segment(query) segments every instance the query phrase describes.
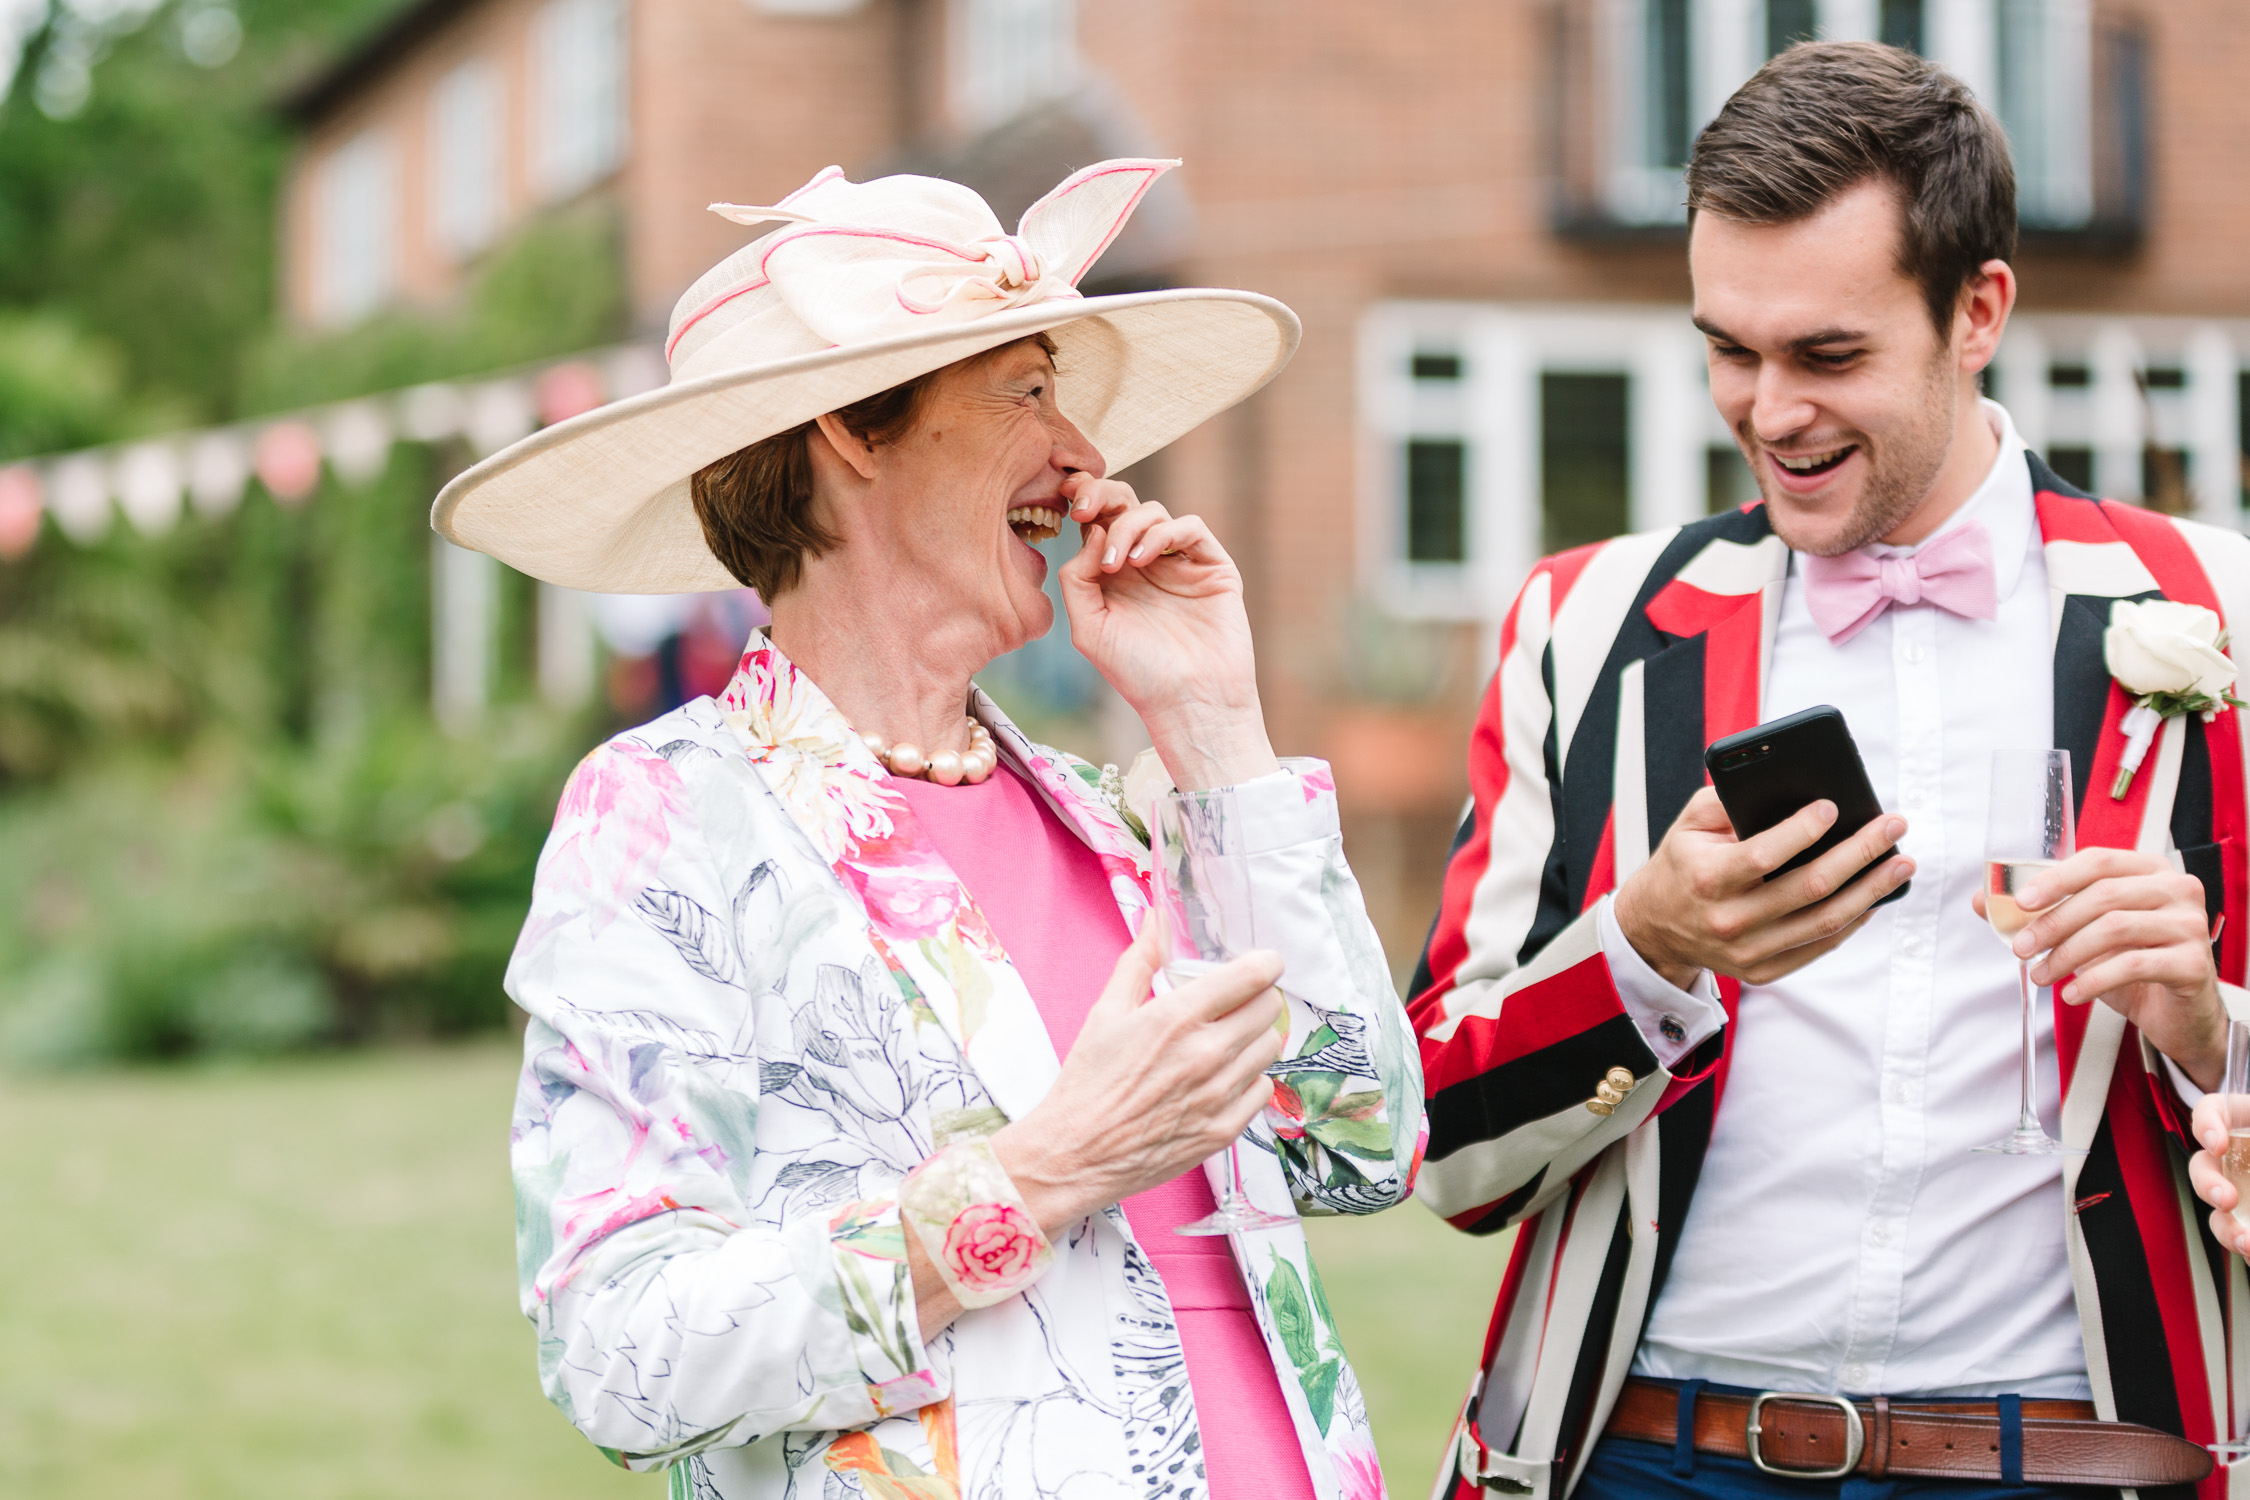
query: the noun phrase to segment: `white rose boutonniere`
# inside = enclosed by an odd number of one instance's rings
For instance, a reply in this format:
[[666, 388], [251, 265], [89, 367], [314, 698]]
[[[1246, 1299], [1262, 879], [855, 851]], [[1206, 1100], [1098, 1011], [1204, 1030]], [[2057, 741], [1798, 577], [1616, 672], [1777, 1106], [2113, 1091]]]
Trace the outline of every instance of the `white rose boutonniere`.
[[2139, 602], [2121, 600], [2114, 602], [2104, 640], [2105, 666], [2115, 680], [2136, 702], [2120, 723], [2128, 742], [2110, 793], [2113, 799], [2123, 799], [2163, 720], [2185, 713], [2198, 713], [2207, 722], [2226, 709], [2246, 706], [2233, 692], [2238, 668], [2226, 653], [2227, 638], [2218, 616], [2206, 607], [2163, 600]]

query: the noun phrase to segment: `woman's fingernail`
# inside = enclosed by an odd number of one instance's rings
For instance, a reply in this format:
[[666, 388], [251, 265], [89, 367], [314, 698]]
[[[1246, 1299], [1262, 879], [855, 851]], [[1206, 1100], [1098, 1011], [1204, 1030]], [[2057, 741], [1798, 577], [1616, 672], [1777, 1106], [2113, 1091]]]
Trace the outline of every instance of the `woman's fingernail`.
[[1905, 830], [1905, 824], [1902, 818], [1893, 817], [1887, 820], [1883, 830], [1886, 838], [1894, 842], [1902, 836]]
[[2017, 894], [2018, 903], [2026, 909], [2036, 909], [2044, 904], [2038, 886], [2034, 884], [2023, 887]]
[[1112, 566], [1117, 562], [1117, 548], [1111, 547], [1104, 552], [1102, 563], [1104, 567]]
[[[2075, 980], [2063, 988], [2062, 997], [2066, 1002], [2075, 1003], [2079, 995], [2079, 986]], [[2046, 983], [2042, 979], [2039, 983]]]
[[2028, 959], [2037, 951], [2034, 941], [2026, 931], [2018, 934], [2011, 944], [2011, 952], [2021, 959]]
[[2040, 963], [2032, 966], [2030, 970], [2030, 978], [2035, 985], [2046, 985], [2051, 978], [2046, 963]]
[[1134, 548], [1129, 555], [1133, 559], [1137, 560], [1141, 558], [1148, 549], [1145, 543]]

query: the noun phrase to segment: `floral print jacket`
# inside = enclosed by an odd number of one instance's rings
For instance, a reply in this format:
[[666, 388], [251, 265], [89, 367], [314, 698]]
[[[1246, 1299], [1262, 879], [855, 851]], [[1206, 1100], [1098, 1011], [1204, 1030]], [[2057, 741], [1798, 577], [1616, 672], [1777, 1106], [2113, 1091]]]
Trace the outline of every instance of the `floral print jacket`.
[[[1057, 1237], [1055, 1264], [1026, 1292], [921, 1339], [895, 1195], [902, 1177], [949, 1138], [992, 1130], [1040, 1102], [1060, 1066], [1036, 1007], [983, 917], [837, 708], [759, 634], [728, 687], [594, 750], [565, 788], [506, 985], [530, 1018], [512, 1133], [522, 1307], [537, 1329], [544, 1390], [581, 1431], [628, 1469], [670, 1468], [672, 1496], [1188, 1500], [1206, 1495], [1196, 1417], [1166, 1290], [1114, 1205]], [[1243, 850], [1257, 869], [1255, 928], [1284, 954], [1291, 1029], [1273, 1108], [1251, 1128], [1242, 1171], [1250, 1198], [1276, 1213], [1367, 1213], [1407, 1196], [1424, 1139], [1417, 1053], [1340, 844], [1333, 787], [1322, 764], [1303, 760], [1240, 787]], [[1383, 1489], [1361, 1397], [1297, 1226], [1234, 1236], [1232, 1245], [1322, 1500], [1380, 1497]], [[1093, 767], [1027, 741], [980, 691], [973, 706], [1004, 757], [1099, 856], [1129, 928], [1147, 905], [1144, 840]]]

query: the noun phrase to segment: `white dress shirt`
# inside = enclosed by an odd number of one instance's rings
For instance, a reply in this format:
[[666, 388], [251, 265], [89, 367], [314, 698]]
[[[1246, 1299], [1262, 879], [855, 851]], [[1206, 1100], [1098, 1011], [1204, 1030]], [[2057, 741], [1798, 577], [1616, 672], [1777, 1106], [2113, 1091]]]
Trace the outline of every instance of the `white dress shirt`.
[[[1990, 532], [1999, 617], [1977, 622], [1932, 605], [1892, 608], [1840, 647], [1809, 616], [1798, 558], [1785, 585], [1763, 705], [1767, 720], [1825, 702], [1842, 710], [1882, 806], [1905, 817], [1913, 887], [1840, 948], [1774, 984], [1743, 987], [1725, 1092], [1694, 1198], [1634, 1367], [1638, 1373], [1758, 1388], [1901, 1395], [2084, 1397], [2090, 1393], [2064, 1242], [2061, 1159], [1973, 1153], [2013, 1129], [2017, 1109], [2020, 1037], [2017, 962], [1969, 905], [1981, 871], [1991, 752], [2052, 745], [2051, 605], [2023, 445], [2002, 407], [1985, 402], [2001, 451], [1981, 486], [1939, 533], [1976, 521]], [[1667, 984], [1626, 943], [1605, 903], [1599, 921], [1628, 1008], [1668, 1066], [1709, 1036], [1723, 1020], [1707, 975], [1690, 995]], [[2035, 1004], [2041, 1114], [2052, 1133], [2059, 1102], [2051, 1010], [2044, 990]]]

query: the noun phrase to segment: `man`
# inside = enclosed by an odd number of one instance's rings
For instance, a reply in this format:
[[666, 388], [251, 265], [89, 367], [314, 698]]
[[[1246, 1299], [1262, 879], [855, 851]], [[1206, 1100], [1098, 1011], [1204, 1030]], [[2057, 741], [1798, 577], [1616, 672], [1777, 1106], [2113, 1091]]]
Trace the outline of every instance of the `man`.
[[[1421, 1196], [1466, 1231], [1519, 1230], [1449, 1468], [1455, 1496], [2058, 1495], [2073, 1482], [2173, 1498], [2221, 1493], [2202, 1445], [2229, 1422], [2222, 1312], [2244, 1289], [2240, 1265], [2214, 1251], [2184, 1186], [2188, 1105], [2221, 1077], [2225, 1013], [2244, 974], [2245, 739], [2236, 712], [2172, 717], [2123, 796], [2112, 795], [2132, 701], [2104, 669], [2103, 634], [2114, 600], [2168, 598], [2250, 621], [2250, 541], [2077, 493], [2023, 448], [2004, 411], [1977, 393], [2015, 300], [2013, 173], [2000, 127], [1957, 80], [1910, 54], [1869, 44], [1815, 44], [1777, 56], [1700, 136], [1688, 173], [1690, 266], [1714, 399], [1761, 483], [1763, 504], [1663, 533], [1625, 537], [1542, 561], [1514, 604], [1470, 753], [1474, 793], [1415, 990], [1433, 1129]], [[2054, 746], [2072, 753], [2081, 852], [2035, 882], [2040, 915], [2016, 945], [2057, 998], [2036, 1008], [2043, 1101], [2071, 1156], [1974, 1154], [2013, 1122], [2021, 1051], [2016, 955], [1984, 925], [1978, 890], [1991, 753]], [[1836, 815], [1825, 801], [1740, 841], [1703, 777], [1701, 750], [1715, 738], [1823, 702], [1844, 713], [1886, 812], [1821, 859], [1767, 882]]]

